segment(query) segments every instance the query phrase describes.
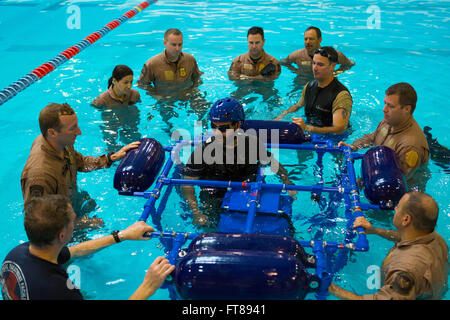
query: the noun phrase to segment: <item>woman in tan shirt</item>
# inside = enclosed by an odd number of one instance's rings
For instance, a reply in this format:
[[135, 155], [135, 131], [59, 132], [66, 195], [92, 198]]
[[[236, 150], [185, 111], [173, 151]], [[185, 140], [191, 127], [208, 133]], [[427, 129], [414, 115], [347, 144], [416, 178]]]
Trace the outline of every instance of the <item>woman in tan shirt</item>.
[[95, 106], [113, 107], [121, 106], [125, 106], [134, 104], [140, 101], [140, 95], [138, 91], [132, 88], [133, 78], [133, 72], [128, 66], [124, 65], [117, 65], [114, 69], [112, 75], [108, 81], [108, 90], [100, 94], [92, 103]]
[[103, 138], [107, 145], [107, 151], [110, 152], [120, 149], [121, 143], [128, 144], [134, 141], [140, 140], [141, 136], [138, 129], [140, 121], [140, 111], [135, 104], [140, 101], [140, 95], [138, 91], [131, 88], [133, 80], [133, 71], [128, 67], [124, 65], [117, 65], [114, 69], [111, 77], [108, 82], [108, 90], [100, 94], [91, 104], [101, 111], [102, 123], [99, 128], [102, 130]]

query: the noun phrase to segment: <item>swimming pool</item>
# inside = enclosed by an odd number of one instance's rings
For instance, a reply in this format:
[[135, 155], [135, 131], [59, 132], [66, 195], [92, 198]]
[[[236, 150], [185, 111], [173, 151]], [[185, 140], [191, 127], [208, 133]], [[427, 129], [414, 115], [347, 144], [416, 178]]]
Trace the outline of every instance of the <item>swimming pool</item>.
[[[279, 59], [303, 46], [303, 30], [310, 25], [318, 26], [323, 32], [323, 45], [333, 45], [357, 64], [338, 78], [348, 87], [354, 99], [351, 121], [353, 129], [348, 141], [374, 130], [381, 119], [384, 90], [393, 83], [407, 81], [413, 85], [419, 97], [415, 118], [421, 126], [430, 126], [434, 137], [444, 146], [449, 146], [446, 102], [450, 100], [450, 93], [439, 78], [449, 73], [448, 58], [450, 54], [450, 5], [444, 1], [361, 1], [356, 5], [351, 1], [253, 1], [237, 0], [227, 3], [220, 1], [170, 1], [160, 0], [0, 107], [2, 168], [0, 178], [4, 186], [2, 193], [3, 215], [0, 230], [1, 241], [0, 256], [4, 257], [10, 249], [26, 238], [23, 226], [20, 174], [28, 155], [31, 144], [39, 132], [37, 117], [40, 110], [50, 102], [68, 102], [77, 112], [82, 135], [77, 138], [76, 149], [86, 155], [99, 155], [105, 152], [109, 140], [105, 139], [104, 120], [100, 111], [90, 106], [90, 102], [105, 89], [113, 67], [117, 64], [126, 64], [134, 70], [136, 81], [144, 61], [163, 50], [162, 35], [167, 28], [178, 27], [184, 32], [184, 50], [195, 56], [204, 75], [199, 95], [207, 104], [236, 92], [238, 87], [227, 78], [226, 73], [234, 57], [247, 51], [246, 32], [249, 27], [258, 25], [264, 28], [266, 37], [265, 51]], [[127, 1], [117, 6], [113, 1], [73, 2], [81, 11], [81, 29], [67, 29], [68, 3], [57, 1], [5, 1], [0, 3], [0, 51], [5, 72], [0, 79], [0, 88], [3, 88], [141, 2]], [[108, 248], [91, 257], [78, 260], [73, 263], [80, 271], [80, 286], [87, 299], [127, 299], [141, 282], [145, 271], [156, 256], [164, 253], [155, 239], [147, 242], [128, 242]], [[144, 203], [141, 199], [119, 196], [112, 186], [114, 168], [79, 175], [79, 186], [95, 198], [99, 207], [95, 214], [105, 221], [104, 228], [87, 232], [78, 238], [101, 236], [128, 226], [140, 217]], [[157, 103], [155, 99], [141, 92], [142, 100], [133, 111], [122, 116], [122, 122], [137, 124], [138, 131], [143, 136], [155, 138], [165, 145], [171, 143], [170, 132], [177, 127], [193, 132], [194, 122], [205, 110], [192, 111], [189, 103], [177, 100], [172, 108]], [[393, 244], [369, 235], [370, 253], [353, 253], [348, 263], [335, 280], [338, 285], [361, 294], [376, 291], [373, 274]], [[265, 96], [251, 91], [242, 98], [248, 119], [272, 119], [283, 109], [297, 101], [299, 93], [294, 84], [294, 74], [284, 67], [280, 76], [272, 86], [264, 87]], [[318, 232], [323, 232], [327, 239], [341, 239], [345, 224], [340, 218], [329, 220], [304, 194], [293, 204], [299, 214], [294, 222], [297, 239], [310, 239]], [[440, 209], [437, 231], [449, 242], [450, 234], [450, 203], [448, 199], [449, 174], [431, 160], [429, 166], [431, 174], [426, 191], [438, 201]], [[180, 205], [181, 199], [175, 195], [169, 202], [162, 223], [169, 230], [194, 230]], [[291, 152], [280, 152], [280, 162], [292, 172], [293, 180], [310, 182], [315, 180], [313, 159], [301, 173]], [[368, 217], [374, 219], [377, 226], [390, 227], [392, 214], [388, 213], [383, 217], [370, 211]], [[379, 29], [368, 9], [374, 3], [380, 11]], [[159, 290], [151, 299], [168, 299], [168, 290]], [[326, 171], [325, 182], [331, 183], [335, 166]]]

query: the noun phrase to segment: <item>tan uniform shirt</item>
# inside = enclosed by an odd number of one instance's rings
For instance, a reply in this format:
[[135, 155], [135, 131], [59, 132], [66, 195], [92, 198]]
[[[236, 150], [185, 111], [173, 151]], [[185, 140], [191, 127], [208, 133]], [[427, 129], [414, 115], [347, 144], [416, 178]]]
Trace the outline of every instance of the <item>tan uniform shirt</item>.
[[363, 295], [363, 299], [368, 300], [387, 300], [441, 299], [447, 284], [448, 252], [448, 247], [444, 239], [435, 231], [428, 235], [407, 241], [399, 242], [392, 248], [383, 262], [381, 271], [384, 279], [384, 283], [381, 289], [377, 293], [368, 295]]
[[118, 107], [131, 105], [136, 103], [140, 101], [140, 95], [138, 91], [134, 89], [131, 89], [128, 95], [123, 98], [123, 100], [119, 99], [115, 94], [111, 86], [108, 90], [100, 94], [92, 103], [93, 105], [98, 106], [110, 107], [111, 106]]
[[73, 201], [77, 188], [77, 171], [87, 172], [103, 168], [109, 167], [107, 156], [104, 155], [97, 157], [84, 156], [80, 153], [74, 150], [73, 146], [67, 146], [64, 151], [64, 156], [60, 157], [55, 150], [42, 135], [39, 135], [32, 144], [31, 151], [21, 175], [21, 185], [24, 202], [28, 201], [32, 196], [40, 196], [48, 194], [60, 194], [68, 197]]
[[425, 136], [422, 130], [413, 117], [412, 117], [403, 125], [394, 131], [390, 125], [384, 120], [380, 122], [375, 132], [365, 135], [361, 138], [354, 141], [352, 145], [359, 149], [369, 147], [374, 145], [377, 146], [381, 145], [389, 147], [394, 150], [398, 158], [400, 166], [405, 175], [408, 175], [421, 166], [427, 163], [429, 159], [429, 147]]
[[281, 72], [281, 66], [278, 60], [272, 56], [268, 54], [263, 50], [261, 58], [255, 63], [250, 57], [248, 52], [237, 57], [233, 61], [228, 72], [230, 75], [230, 73], [237, 77], [243, 75], [252, 77], [260, 75], [261, 70], [270, 63], [274, 64], [276, 69], [274, 74], [277, 75]]
[[156, 86], [162, 83], [182, 83], [190, 80], [193, 83], [200, 77], [202, 73], [199, 69], [195, 59], [190, 53], [181, 52], [179, 58], [176, 62], [171, 62], [166, 58], [165, 50], [163, 52], [149, 59], [143, 66], [139, 80], [139, 85], [147, 86], [152, 83]]
[[[306, 49], [307, 48], [303, 48], [295, 51], [290, 54], [287, 58], [288, 61], [296, 63], [299, 69], [300, 73], [307, 74], [313, 74], [312, 68], [313, 60]], [[345, 55], [338, 51], [337, 50], [338, 56], [338, 64], [350, 64], [352, 63]]]

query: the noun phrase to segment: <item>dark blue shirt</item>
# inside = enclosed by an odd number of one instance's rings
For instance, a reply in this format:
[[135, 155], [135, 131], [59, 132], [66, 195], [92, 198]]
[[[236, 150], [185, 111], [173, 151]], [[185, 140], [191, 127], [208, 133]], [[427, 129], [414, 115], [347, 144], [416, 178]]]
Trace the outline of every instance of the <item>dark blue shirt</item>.
[[83, 298], [79, 289], [74, 286], [62, 265], [70, 260], [70, 250], [65, 246], [61, 251], [58, 257], [58, 265], [32, 255], [29, 251], [29, 241], [19, 245], [10, 251], [3, 262], [0, 273], [3, 300], [79, 300]]

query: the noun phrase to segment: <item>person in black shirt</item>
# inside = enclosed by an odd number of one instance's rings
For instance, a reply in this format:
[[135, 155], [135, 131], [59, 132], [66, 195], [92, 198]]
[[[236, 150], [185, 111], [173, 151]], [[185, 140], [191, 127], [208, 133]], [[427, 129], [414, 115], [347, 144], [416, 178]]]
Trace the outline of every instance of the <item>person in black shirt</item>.
[[[259, 165], [270, 164], [272, 171], [279, 175], [284, 184], [292, 184], [287, 172], [259, 141], [257, 137], [243, 132], [243, 124], [245, 117], [242, 105], [236, 100], [232, 98], [224, 98], [215, 102], [209, 113], [209, 118], [214, 135], [201, 145], [195, 149], [183, 170], [184, 179], [194, 179], [228, 181], [255, 181]], [[207, 209], [208, 214], [204, 214], [199, 210], [194, 187], [190, 185], [184, 185], [181, 189], [184, 197], [193, 213], [193, 224], [198, 225], [211, 225], [215, 223], [213, 215], [217, 214], [227, 189], [221, 188], [203, 187], [199, 198]], [[290, 191], [290, 196], [295, 196], [296, 191]]]
[[349, 121], [351, 113], [353, 101], [349, 91], [334, 75], [334, 70], [338, 61], [338, 55], [335, 49], [331, 47], [323, 47], [316, 50], [313, 57], [313, 69], [314, 79], [306, 84], [303, 89], [299, 102], [286, 109], [274, 120], [280, 120], [290, 113], [295, 112], [304, 106], [305, 110], [306, 121], [300, 117], [292, 117], [293, 122], [299, 125], [305, 131], [317, 134], [341, 134], [345, 133], [349, 125]]
[[[69, 247], [65, 245], [71, 240], [76, 216], [68, 198], [61, 195], [49, 195], [33, 198], [26, 204], [24, 224], [29, 241], [19, 245], [10, 251], [3, 262], [0, 271], [3, 300], [79, 300], [83, 299], [81, 292], [71, 281], [62, 265], [73, 258], [89, 255], [112, 244], [126, 240], [144, 240], [150, 238], [142, 236], [147, 232], [154, 232], [153, 228], [142, 221], [135, 223], [122, 231], [115, 231], [110, 235], [87, 241]], [[175, 269], [164, 257], [158, 257], [151, 265], [141, 285], [133, 294], [130, 299], [144, 300], [151, 296], [162, 284], [167, 276]]]

